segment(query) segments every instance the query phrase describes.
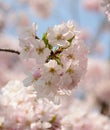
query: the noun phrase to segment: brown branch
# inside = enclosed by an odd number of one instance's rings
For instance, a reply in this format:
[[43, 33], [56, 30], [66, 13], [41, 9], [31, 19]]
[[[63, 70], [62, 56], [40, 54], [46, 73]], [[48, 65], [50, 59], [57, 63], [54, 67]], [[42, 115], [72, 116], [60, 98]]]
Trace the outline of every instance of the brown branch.
[[18, 54], [19, 56], [20, 52], [12, 49], [1, 49], [0, 47], [0, 51], [4, 52], [8, 52]]

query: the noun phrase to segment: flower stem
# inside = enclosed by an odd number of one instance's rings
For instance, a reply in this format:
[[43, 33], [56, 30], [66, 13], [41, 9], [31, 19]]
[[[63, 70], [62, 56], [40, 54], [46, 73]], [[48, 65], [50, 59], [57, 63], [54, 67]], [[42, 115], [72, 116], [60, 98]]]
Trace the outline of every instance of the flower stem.
[[12, 49], [1, 49], [0, 47], [0, 51], [4, 52], [8, 52], [18, 54], [19, 56], [20, 52]]

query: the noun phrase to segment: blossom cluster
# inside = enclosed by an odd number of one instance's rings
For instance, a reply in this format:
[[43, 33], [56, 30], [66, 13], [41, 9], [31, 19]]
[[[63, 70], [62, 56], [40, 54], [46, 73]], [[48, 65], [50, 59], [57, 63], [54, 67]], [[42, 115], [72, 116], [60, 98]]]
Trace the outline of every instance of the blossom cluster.
[[69, 94], [71, 89], [72, 89], [77, 85], [81, 78], [85, 73], [86, 72], [87, 60], [87, 55], [88, 51], [85, 44], [83, 42], [79, 37], [79, 32], [76, 28], [72, 21], [68, 21], [67, 23], [63, 23], [59, 25], [56, 25], [53, 27], [48, 28], [47, 32], [43, 34], [42, 38], [40, 39], [36, 34], [36, 24], [35, 24], [31, 27], [26, 28], [22, 31], [21, 31], [19, 39], [21, 48], [21, 56], [25, 59], [29, 60], [28, 59], [32, 58], [36, 60], [36, 65], [32, 71], [32, 72], [27, 73], [28, 77], [24, 80], [24, 85], [27, 86], [33, 85], [37, 92], [38, 97], [44, 98], [45, 97], [49, 99], [53, 100], [57, 102], [59, 101], [59, 96], [66, 94]]
[[83, 98], [88, 97], [87, 94], [88, 96], [89, 94], [89, 99], [93, 99], [92, 100], [88, 102], [91, 102], [92, 101], [94, 105], [92, 106], [95, 106], [95, 110], [96, 109], [103, 114], [109, 116], [110, 114], [110, 99], [109, 101], [110, 97], [110, 66], [109, 62], [105, 62], [102, 60], [89, 58], [88, 61], [88, 70], [85, 76], [81, 82], [79, 83], [79, 87], [77, 88], [83, 89], [83, 96], [80, 98]]
[[[88, 113], [84, 113], [80, 112], [80, 114], [78, 111], [78, 113], [74, 115], [76, 116], [73, 116], [74, 114], [71, 114], [64, 118], [63, 121], [65, 128], [64, 126], [63, 130], [109, 130], [110, 128], [110, 122], [109, 118], [104, 116], [97, 113], [92, 113], [94, 112]], [[76, 115], [78, 114], [80, 115]]]
[[[94, 97], [89, 94], [91, 93], [86, 93], [86, 95], [85, 99], [80, 99], [80, 101], [77, 97], [76, 99], [73, 95], [71, 97], [67, 96], [67, 99], [62, 101], [64, 102], [62, 103], [65, 103], [61, 106], [60, 111], [62, 114], [63, 115], [62, 118], [61, 122], [62, 126], [62, 130], [109, 130], [110, 128], [110, 121], [109, 117], [101, 114], [98, 110], [97, 104], [93, 101], [94, 99]], [[75, 93], [76, 95], [76, 92]]]
[[[99, 114], [101, 113], [91, 111], [89, 107], [88, 106], [90, 102], [88, 102], [88, 104], [84, 105], [84, 102], [80, 101], [79, 100], [74, 98], [74, 101], [69, 106], [68, 103], [63, 106], [59, 106], [54, 104], [46, 99], [38, 99], [37, 96], [35, 89], [31, 86], [27, 87], [24, 86], [22, 82], [21, 82], [17, 80], [13, 81], [10, 81], [7, 85], [0, 89], [0, 130], [100, 130], [110, 130], [110, 119], [106, 116]], [[72, 100], [73, 99], [69, 100], [72, 101]]]
[[50, 16], [51, 15], [54, 4], [54, 0], [19, 0], [17, 1], [23, 4], [27, 4], [29, 7], [30, 5], [30, 7], [34, 12], [36, 14], [41, 18], [46, 18]]
[[83, 0], [83, 4], [84, 8], [90, 11], [100, 11], [100, 4], [101, 0], [94, 0], [90, 1], [86, 0]]
[[51, 102], [45, 99], [42, 100], [38, 99], [37, 98], [36, 92], [35, 92], [33, 87], [29, 87], [27, 88], [23, 86], [22, 82], [15, 80], [16, 81], [11, 81], [5, 86], [0, 90], [0, 130], [60, 130], [60, 117], [57, 112], [58, 110], [58, 106], [57, 106]]
[[[44, 18], [48, 17], [52, 12], [53, 2], [53, 0], [29, 0], [30, 7], [31, 7], [33, 11], [34, 9], [34, 11], [39, 17]], [[47, 5], [48, 5], [48, 6], [47, 7]]]
[[102, 5], [105, 9], [105, 13], [107, 14], [109, 21], [110, 19], [110, 0], [103, 0]]

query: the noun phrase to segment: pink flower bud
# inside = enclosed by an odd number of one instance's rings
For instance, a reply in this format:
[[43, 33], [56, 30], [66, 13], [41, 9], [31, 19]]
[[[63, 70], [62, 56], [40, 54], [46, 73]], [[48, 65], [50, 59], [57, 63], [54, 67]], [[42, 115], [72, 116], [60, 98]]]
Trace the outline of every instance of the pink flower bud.
[[41, 77], [40, 70], [38, 69], [34, 71], [33, 76], [35, 80], [36, 80]]

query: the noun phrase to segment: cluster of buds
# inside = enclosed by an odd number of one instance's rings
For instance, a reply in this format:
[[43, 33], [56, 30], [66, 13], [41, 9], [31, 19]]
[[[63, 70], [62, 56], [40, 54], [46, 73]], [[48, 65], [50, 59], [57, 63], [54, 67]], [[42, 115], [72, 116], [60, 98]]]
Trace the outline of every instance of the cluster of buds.
[[59, 96], [66, 94], [69, 94], [71, 90], [75, 87], [85, 73], [86, 72], [87, 60], [87, 55], [88, 51], [85, 44], [83, 42], [79, 37], [79, 32], [75, 27], [72, 21], [68, 21], [67, 23], [63, 23], [59, 25], [56, 25], [52, 28], [48, 28], [47, 32], [43, 34], [42, 38], [40, 39], [36, 34], [36, 23], [35, 25], [34, 23], [32, 27], [25, 28], [20, 34], [19, 41], [20, 41], [21, 51], [21, 56], [26, 59], [33, 58], [36, 60], [36, 67], [32, 71], [27, 74], [28, 76], [24, 81], [24, 85], [27, 86], [33, 85], [37, 92], [38, 97], [43, 98], [47, 98], [53, 100], [57, 102], [59, 101]]

